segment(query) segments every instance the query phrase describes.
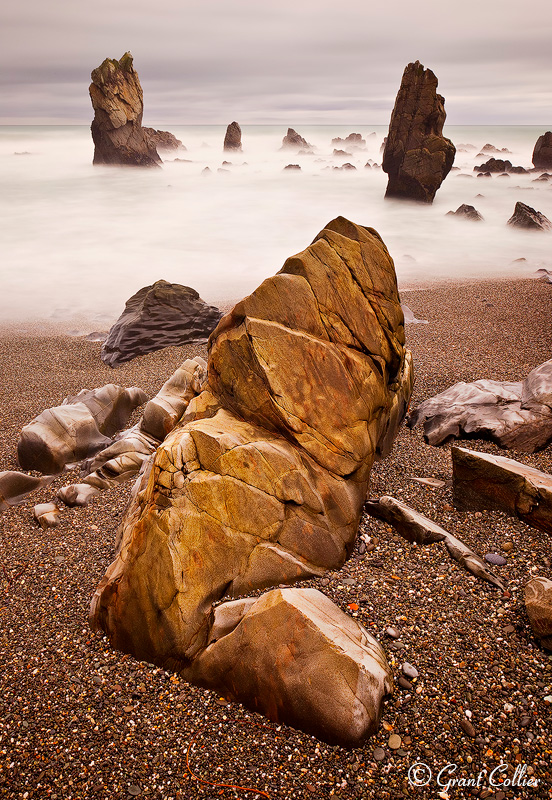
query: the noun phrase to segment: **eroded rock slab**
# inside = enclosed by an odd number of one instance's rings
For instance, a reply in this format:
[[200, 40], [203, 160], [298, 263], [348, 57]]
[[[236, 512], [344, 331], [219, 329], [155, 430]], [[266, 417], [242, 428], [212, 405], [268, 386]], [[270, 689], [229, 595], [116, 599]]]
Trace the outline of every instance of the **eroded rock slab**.
[[161, 161], [154, 144], [142, 126], [143, 106], [143, 94], [138, 75], [134, 68], [132, 55], [128, 52], [119, 60], [107, 59], [91, 73], [92, 82], [89, 88], [90, 95], [95, 115], [91, 127], [92, 136], [95, 146], [93, 164], [101, 164], [149, 167], [159, 166]]
[[408, 199], [432, 204], [436, 192], [452, 167], [456, 150], [453, 143], [442, 134], [445, 119], [444, 98], [436, 92], [438, 82], [435, 74], [417, 61], [406, 66], [391, 118], [388, 135], [383, 154], [382, 168], [389, 176], [386, 197]]
[[[340, 218], [331, 221], [306, 250], [287, 260], [283, 268], [225, 316], [211, 336], [207, 380], [151, 460], [145, 462], [120, 530], [120, 551], [95, 593], [91, 609], [91, 626], [105, 631], [116, 648], [190, 676], [212, 641], [213, 603], [224, 598], [299, 580], [339, 567], [353, 548], [373, 460], [388, 450], [403, 416], [412, 387], [412, 365], [404, 345], [404, 327], [393, 264], [378, 233]], [[292, 711], [287, 719], [327, 739], [325, 698], [315, 692], [306, 722]], [[307, 698], [299, 680], [303, 667], [289, 650], [289, 676], [296, 675], [292, 693]], [[352, 719], [359, 703], [351, 693], [340, 719]], [[311, 627], [300, 626], [300, 637], [310, 649]], [[349, 742], [367, 734], [364, 723], [349, 734]], [[243, 702], [251, 703], [251, 687], [243, 685]], [[224, 654], [224, 640], [229, 632], [217, 640], [216, 651]], [[274, 647], [279, 647], [280, 631], [271, 631]], [[280, 698], [273, 696], [274, 707], [281, 708]], [[268, 698], [268, 686], [258, 691]], [[258, 707], [269, 713], [261, 698]], [[291, 605], [285, 613], [296, 614]]]
[[552, 580], [542, 577], [537, 577], [529, 581], [525, 588], [525, 606], [533, 632], [545, 648], [552, 651]]
[[383, 698], [393, 691], [393, 678], [382, 647], [362, 626], [345, 614], [323, 594], [313, 589], [275, 589], [254, 600], [225, 603], [215, 608], [207, 647], [181, 675], [195, 684], [216, 689], [229, 699], [236, 700], [276, 722], [284, 722], [332, 744], [355, 746], [377, 731], [380, 718]]
[[451, 438], [480, 438], [491, 439], [503, 447], [515, 449], [524, 452], [533, 452], [544, 447], [552, 438], [552, 359], [536, 367], [523, 382], [502, 382], [483, 379], [470, 383], [460, 382], [420, 404], [410, 415], [408, 421], [409, 428], [423, 423], [424, 437], [429, 444], [439, 445]]
[[408, 541], [423, 545], [443, 541], [451, 557], [477, 577], [503, 590], [504, 585], [500, 578], [488, 569], [483, 559], [457, 538], [431, 520], [400, 501], [388, 496], [383, 496], [379, 500], [366, 502], [366, 509], [371, 515], [392, 525], [400, 535]]
[[0, 471], [0, 512], [11, 506], [21, 504], [28, 494], [51, 483], [54, 479], [53, 475], [44, 476], [40, 478], [32, 476], [16, 471]]
[[552, 476], [509, 458], [473, 451], [459, 447], [452, 447], [454, 505], [461, 510], [498, 510], [520, 518], [528, 524], [552, 534]]
[[552, 224], [548, 218], [542, 213], [523, 203], [518, 201], [516, 204], [513, 215], [508, 221], [508, 225], [528, 230], [547, 231], [552, 229]]
[[124, 312], [110, 330], [108, 337], [102, 347], [102, 360], [111, 367], [115, 367], [138, 356], [167, 347], [195, 343], [205, 343], [216, 326], [222, 315], [218, 309], [205, 303], [194, 289], [160, 280], [152, 285], [142, 288], [126, 302]]

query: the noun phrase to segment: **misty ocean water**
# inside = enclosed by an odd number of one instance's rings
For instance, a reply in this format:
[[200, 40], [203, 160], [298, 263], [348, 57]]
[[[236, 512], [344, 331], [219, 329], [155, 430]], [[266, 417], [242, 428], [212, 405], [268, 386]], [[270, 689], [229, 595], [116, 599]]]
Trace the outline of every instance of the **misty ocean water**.
[[[93, 147], [89, 127], [0, 127], [2, 290], [0, 297], [0, 318], [68, 320], [78, 315], [104, 327], [122, 312], [125, 301], [140, 288], [161, 278], [195, 288], [208, 303], [229, 303], [252, 291], [262, 280], [278, 271], [287, 257], [304, 249], [329, 220], [340, 215], [378, 230], [395, 261], [400, 289], [435, 281], [533, 276], [538, 267], [552, 268], [551, 235], [517, 230], [506, 225], [518, 199], [552, 218], [552, 184], [535, 181], [536, 173], [478, 179], [472, 168], [490, 157], [475, 157], [486, 143], [512, 151], [502, 157], [530, 169], [532, 149], [544, 127], [444, 127], [458, 149], [454, 166], [431, 206], [384, 200], [387, 177], [380, 169], [365, 169], [368, 160], [381, 164], [380, 150], [386, 126], [294, 126], [316, 148], [313, 156], [280, 149], [286, 126], [242, 126], [243, 153], [222, 153], [225, 126], [155, 126], [172, 130], [188, 150], [163, 154], [163, 168], [150, 170], [92, 167]], [[353, 132], [362, 133], [368, 148], [345, 157], [333, 155], [332, 138]], [[476, 206], [486, 221], [474, 223], [445, 216], [463, 203]], [[333, 170], [346, 162], [354, 164], [356, 171]], [[301, 171], [283, 171], [287, 164], [300, 164]], [[463, 153], [463, 144], [474, 145]]]

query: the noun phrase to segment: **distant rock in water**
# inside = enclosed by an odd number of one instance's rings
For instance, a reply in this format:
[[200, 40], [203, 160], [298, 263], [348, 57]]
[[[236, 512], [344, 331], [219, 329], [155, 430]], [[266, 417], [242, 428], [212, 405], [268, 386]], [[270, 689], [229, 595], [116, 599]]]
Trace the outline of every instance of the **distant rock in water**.
[[288, 170], [291, 171], [299, 171], [301, 170], [301, 166], [297, 164], [289, 164], [284, 167], [284, 171]]
[[89, 88], [90, 95], [95, 114], [91, 127], [92, 136], [95, 147], [93, 164], [102, 164], [150, 167], [160, 165], [161, 161], [156, 149], [142, 126], [143, 104], [143, 93], [137, 73], [134, 69], [132, 56], [128, 51], [119, 61], [107, 59], [91, 73], [92, 82]]
[[218, 309], [205, 303], [194, 289], [160, 280], [151, 285], [144, 287], [129, 299], [121, 316], [109, 331], [109, 335], [102, 348], [101, 359], [112, 368], [141, 355], [171, 346], [180, 346], [185, 344], [206, 342], [222, 315]]
[[481, 149], [481, 154], [497, 154], [504, 153], [508, 154], [511, 152], [507, 148], [503, 148], [499, 149], [493, 145], [487, 142]]
[[452, 167], [456, 150], [452, 142], [441, 134], [446, 117], [443, 97], [436, 93], [438, 82], [436, 76], [417, 61], [406, 66], [391, 118], [389, 132], [383, 155], [383, 169], [389, 176], [386, 197], [408, 199], [432, 204], [436, 192]]
[[366, 145], [366, 142], [359, 133], [350, 133], [347, 137], [343, 138], [339, 137], [332, 139], [332, 145], [338, 147], [342, 147], [344, 146], [356, 149], [365, 149]]
[[162, 150], [175, 150], [177, 149], [186, 150], [186, 149], [181, 140], [177, 139], [173, 134], [167, 131], [162, 131], [147, 127], [144, 127], [143, 130], [152, 147]]
[[483, 217], [472, 205], [463, 204], [455, 211], [451, 211], [447, 212], [447, 216], [450, 215], [459, 217], [473, 221], [483, 221]]
[[546, 231], [552, 229], [552, 224], [548, 218], [543, 214], [523, 203], [518, 201], [515, 206], [514, 213], [506, 224], [529, 230], [535, 230]]
[[313, 146], [306, 141], [301, 135], [297, 133], [294, 129], [288, 128], [287, 135], [283, 138], [282, 145], [281, 149], [296, 148], [304, 148], [311, 151]]
[[536, 169], [552, 169], [552, 132], [548, 131], [539, 137], [535, 145], [532, 157], [532, 161]]
[[241, 129], [238, 123], [234, 121], [228, 125], [225, 136], [223, 149], [226, 151], [242, 151], [241, 133]]
[[492, 158], [479, 166], [474, 167], [474, 171], [494, 173], [509, 173], [524, 174], [528, 171], [520, 166], [513, 166], [509, 160], [505, 160]]

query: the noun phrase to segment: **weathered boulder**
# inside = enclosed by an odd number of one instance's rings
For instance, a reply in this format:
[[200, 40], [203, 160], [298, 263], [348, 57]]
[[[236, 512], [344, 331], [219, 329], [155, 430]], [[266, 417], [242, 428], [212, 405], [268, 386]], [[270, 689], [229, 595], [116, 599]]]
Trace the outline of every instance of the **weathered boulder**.
[[[115, 647], [189, 676], [211, 640], [214, 601], [323, 574], [326, 569], [340, 567], [353, 548], [372, 464], [377, 455], [387, 453], [405, 411], [412, 386], [411, 361], [404, 346], [404, 329], [393, 264], [378, 233], [340, 218], [330, 222], [305, 251], [287, 260], [283, 268], [223, 318], [209, 339], [208, 380], [149, 462], [145, 462], [120, 530], [120, 551], [93, 596], [91, 626], [105, 631]], [[291, 709], [287, 718], [328, 739], [325, 698], [316, 694], [306, 723]], [[251, 705], [251, 689], [245, 678], [236, 688], [236, 698]], [[265, 632], [276, 648], [289, 634], [271, 627]], [[358, 704], [353, 691], [339, 719], [349, 718]], [[290, 671], [299, 678], [302, 667], [289, 649]], [[296, 635], [308, 644], [311, 628], [302, 624]], [[274, 708], [281, 709], [279, 697], [273, 696]], [[348, 740], [361, 735], [354, 728]], [[269, 713], [263, 699], [258, 707]]]
[[462, 204], [455, 212], [451, 211], [447, 212], [447, 215], [455, 216], [472, 221], [483, 221], [483, 216], [472, 205]]
[[547, 231], [552, 229], [552, 223], [546, 216], [527, 205], [518, 201], [516, 204], [512, 217], [509, 219], [507, 224], [524, 229], [529, 230]]
[[340, 610], [333, 602], [315, 589], [273, 589], [256, 599], [234, 601], [215, 607], [207, 647], [181, 675], [196, 684], [214, 689], [279, 723], [284, 722], [332, 744], [353, 747], [377, 731], [384, 696], [393, 692], [393, 678], [381, 645], [359, 624]]
[[148, 127], [143, 127], [142, 129], [148, 141], [152, 147], [158, 150], [186, 150], [186, 149], [181, 140], [177, 139], [173, 134], [167, 131], [158, 130]]
[[282, 141], [282, 149], [299, 148], [299, 149], [312, 150], [312, 145], [308, 143], [305, 139], [292, 128], [288, 128], [288, 130]]
[[497, 510], [518, 517], [533, 527], [552, 533], [552, 476], [548, 474], [506, 457], [473, 451], [459, 447], [452, 447], [454, 505], [461, 510]]
[[143, 106], [143, 94], [137, 72], [133, 69], [133, 57], [128, 51], [120, 60], [107, 59], [91, 73], [92, 82], [89, 88], [90, 95], [95, 115], [91, 127], [92, 136], [95, 147], [93, 164], [101, 164], [150, 167], [160, 165], [161, 161], [156, 149], [142, 126]]
[[241, 129], [238, 123], [234, 121], [228, 125], [225, 136], [223, 147], [224, 151], [242, 151], [241, 133]]
[[552, 359], [536, 367], [523, 382], [502, 382], [483, 379], [470, 383], [460, 382], [422, 403], [409, 415], [408, 424], [410, 428], [423, 423], [424, 437], [429, 444], [439, 445], [451, 438], [485, 438], [496, 442], [501, 446], [525, 452], [533, 452], [546, 446], [552, 438]]
[[540, 641], [543, 647], [552, 651], [552, 580], [541, 576], [529, 581], [525, 588], [525, 606], [533, 632]]
[[535, 168], [545, 170], [552, 169], [552, 131], [548, 131], [539, 137], [535, 145], [532, 157], [532, 162]]
[[474, 166], [474, 171], [494, 173], [507, 173], [511, 171], [513, 166], [510, 160], [497, 159], [493, 157], [479, 166]]
[[0, 471], [0, 512], [11, 506], [21, 504], [26, 496], [30, 493], [51, 483], [54, 478], [52, 475], [44, 476], [40, 478], [32, 476], [16, 471]]
[[444, 98], [436, 92], [438, 82], [435, 74], [417, 61], [406, 66], [391, 118], [388, 135], [384, 150], [382, 168], [389, 176], [386, 197], [410, 199], [432, 204], [436, 192], [453, 165], [455, 150], [453, 143], [442, 135], [446, 114], [444, 108]]
[[33, 513], [34, 518], [43, 530], [55, 527], [59, 524], [59, 507], [54, 503], [45, 503], [34, 506]]
[[216, 308], [205, 304], [196, 291], [192, 288], [160, 280], [151, 285], [142, 288], [126, 302], [124, 312], [110, 330], [107, 338], [102, 347], [101, 356], [102, 360], [111, 367], [115, 367], [138, 356], [167, 347], [193, 343], [205, 343], [223, 314]]
[[410, 542], [425, 545], [443, 541], [450, 555], [466, 569], [477, 577], [490, 583], [498, 588], [503, 589], [504, 585], [500, 578], [488, 569], [483, 559], [457, 538], [431, 520], [400, 501], [388, 496], [384, 496], [377, 500], [367, 502], [365, 508], [371, 515], [392, 525], [403, 538]]
[[129, 389], [109, 384], [99, 389], [82, 391], [76, 396], [67, 398], [61, 406], [46, 409], [22, 429], [17, 450], [19, 463], [22, 468], [50, 474], [59, 474], [69, 464], [75, 464], [108, 446], [114, 433], [125, 425], [134, 409], [148, 399], [144, 392], [136, 387]]

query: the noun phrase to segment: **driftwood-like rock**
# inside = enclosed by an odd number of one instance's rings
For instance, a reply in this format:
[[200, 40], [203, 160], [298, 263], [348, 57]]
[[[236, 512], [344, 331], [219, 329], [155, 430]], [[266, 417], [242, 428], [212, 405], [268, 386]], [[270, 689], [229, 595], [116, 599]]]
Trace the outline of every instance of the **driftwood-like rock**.
[[535, 145], [532, 157], [532, 161], [535, 168], [545, 170], [552, 169], [552, 131], [548, 131], [539, 137]]
[[293, 129], [289, 128], [282, 141], [282, 145], [281, 149], [299, 149], [312, 150], [312, 145], [307, 142], [304, 138]]
[[389, 176], [386, 197], [408, 199], [432, 204], [436, 192], [452, 167], [456, 150], [453, 143], [441, 134], [446, 117], [443, 97], [436, 93], [438, 82], [436, 76], [417, 61], [408, 65], [405, 70], [392, 114], [383, 156], [382, 168]]
[[39, 478], [16, 471], [2, 471], [0, 474], [0, 512], [11, 506], [18, 505], [22, 503], [28, 494], [38, 489], [49, 485], [54, 479], [53, 475], [44, 476]]
[[241, 129], [238, 123], [234, 121], [228, 125], [225, 136], [223, 147], [224, 151], [242, 151], [241, 133]]
[[62, 405], [44, 411], [22, 429], [17, 449], [19, 465], [25, 470], [35, 470], [49, 474], [59, 474], [69, 464], [75, 464], [108, 446], [114, 433], [125, 425], [134, 409], [148, 399], [144, 392], [136, 387], [129, 389], [109, 384], [99, 389], [81, 391], [78, 395], [66, 399]]
[[152, 147], [158, 150], [186, 150], [186, 149], [181, 140], [177, 139], [173, 134], [167, 131], [158, 130], [148, 127], [143, 127], [142, 129], [148, 141]]
[[[104, 630], [115, 647], [191, 677], [194, 664], [211, 642], [214, 601], [311, 577], [339, 567], [353, 548], [372, 464], [377, 454], [387, 450], [400, 423], [412, 388], [412, 367], [404, 347], [404, 330], [393, 264], [378, 233], [340, 218], [331, 222], [305, 251], [287, 260], [283, 268], [225, 316], [211, 336], [207, 382], [141, 473], [120, 530], [120, 550], [94, 595], [91, 610], [91, 627]], [[303, 668], [292, 655], [310, 647], [311, 628], [306, 624], [293, 631], [270, 626], [262, 633], [278, 653], [283, 639], [289, 643], [285, 685], [303, 698], [307, 689], [299, 687]], [[328, 734], [326, 706], [335, 674], [310, 705], [308, 730], [318, 736], [357, 743], [372, 730], [368, 718], [354, 731]], [[362, 682], [353, 682], [340, 719], [350, 719], [354, 708], [361, 712]], [[232, 690], [237, 699], [251, 705], [251, 685], [238, 683]], [[280, 709], [279, 684], [273, 686], [273, 708]], [[358, 650], [356, 673], [363, 670], [362, 654]], [[209, 679], [198, 662], [197, 680]], [[288, 720], [303, 726], [290, 707]], [[223, 637], [217, 641], [217, 652], [224, 652]]]
[[542, 577], [532, 578], [525, 587], [525, 606], [533, 632], [540, 641], [543, 647], [552, 651], [552, 580]]
[[452, 447], [454, 505], [461, 510], [498, 510], [520, 518], [527, 524], [552, 534], [552, 476], [509, 458], [473, 451], [459, 447]]
[[284, 722], [332, 744], [354, 746], [377, 731], [381, 715], [382, 699], [393, 691], [393, 678], [382, 647], [361, 625], [345, 614], [328, 598], [314, 589], [289, 589], [274, 589], [257, 599], [225, 603], [215, 608], [207, 646], [181, 675], [195, 684], [215, 689], [229, 699], [238, 700], [252, 710], [262, 713], [275, 722]]
[[142, 126], [143, 106], [143, 94], [137, 72], [133, 69], [133, 57], [128, 51], [120, 60], [107, 59], [91, 73], [92, 82], [89, 88], [90, 95], [95, 115], [91, 127], [92, 136], [95, 147], [93, 164], [101, 164], [150, 167], [160, 166], [161, 161], [155, 147]]
[[429, 444], [439, 445], [451, 438], [480, 438], [491, 439], [501, 446], [525, 452], [533, 452], [542, 448], [552, 439], [552, 359], [534, 369], [523, 382], [501, 382], [483, 379], [470, 383], [460, 382], [420, 404], [409, 416], [408, 423], [410, 428], [423, 423], [424, 437]]
[[124, 311], [110, 330], [107, 338], [102, 347], [101, 356], [102, 360], [111, 367], [116, 367], [138, 356], [167, 347], [196, 343], [205, 343], [216, 326], [222, 315], [218, 309], [205, 303], [194, 289], [160, 280], [152, 285], [142, 288], [126, 302]]
[[513, 215], [508, 221], [508, 225], [528, 230], [548, 231], [552, 229], [552, 224], [548, 218], [542, 213], [523, 203], [518, 201], [516, 204]]
[[458, 207], [457, 211], [450, 211], [446, 214], [466, 219], [472, 221], [483, 221], [483, 216], [471, 205], [463, 204]]
[[384, 496], [376, 501], [370, 501], [366, 503], [366, 509], [371, 515], [392, 525], [402, 537], [408, 541], [423, 545], [443, 541], [451, 557], [475, 576], [490, 583], [500, 589], [504, 590], [504, 585], [500, 578], [490, 571], [487, 567], [484, 560], [460, 540], [428, 518], [401, 502], [389, 496]]

